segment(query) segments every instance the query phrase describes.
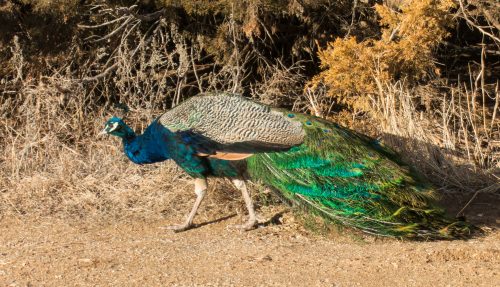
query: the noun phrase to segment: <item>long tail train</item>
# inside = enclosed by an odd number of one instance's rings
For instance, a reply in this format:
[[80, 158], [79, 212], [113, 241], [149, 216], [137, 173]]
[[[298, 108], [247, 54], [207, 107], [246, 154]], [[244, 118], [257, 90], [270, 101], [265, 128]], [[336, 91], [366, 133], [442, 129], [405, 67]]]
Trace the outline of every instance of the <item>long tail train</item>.
[[372, 139], [321, 119], [299, 114], [287, 114], [293, 120], [302, 122], [306, 135], [305, 143], [284, 152], [257, 154], [247, 160], [249, 173], [252, 179], [260, 181], [274, 188], [295, 205], [302, 206], [313, 212], [343, 225], [361, 230], [368, 233], [385, 236], [404, 238], [433, 239], [447, 239], [467, 237], [471, 234], [472, 228], [468, 223], [447, 218], [442, 210], [435, 206], [436, 193], [432, 186], [426, 184], [419, 180], [417, 175], [398, 161], [396, 154], [380, 145]]

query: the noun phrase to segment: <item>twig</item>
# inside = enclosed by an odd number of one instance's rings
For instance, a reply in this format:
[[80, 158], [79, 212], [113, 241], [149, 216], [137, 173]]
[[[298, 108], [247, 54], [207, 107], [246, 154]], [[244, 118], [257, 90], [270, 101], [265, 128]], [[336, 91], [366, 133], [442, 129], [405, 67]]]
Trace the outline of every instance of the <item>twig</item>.
[[233, 71], [233, 88], [231, 92], [236, 93], [239, 86], [239, 82], [240, 74], [241, 69], [239, 60], [240, 56], [239, 55], [239, 51], [237, 43], [236, 34], [234, 15], [234, 3], [232, 6], [232, 11], [230, 17], [230, 27], [232, 36], [232, 40], [234, 48], [233, 55], [235, 55], [236, 67], [236, 74], [235, 76]]
[[117, 18], [110, 21], [105, 22], [100, 24], [94, 25], [86, 25], [78, 24], [77, 27], [87, 29], [93, 29], [103, 27], [114, 23], [124, 19], [128, 17], [129, 16], [124, 16]]
[[191, 46], [191, 51], [190, 49], [191, 55], [191, 62], [193, 69], [194, 75], [195, 75], [198, 86], [198, 88], [201, 94], [203, 91], [202, 84], [197, 73], [196, 65], [195, 65], [193, 53], [193, 46]]
[[120, 26], [110, 33], [105, 36], [98, 39], [91, 41], [95, 43], [98, 42], [100, 42], [106, 40], [110, 38], [116, 34], [125, 27], [126, 27], [127, 24], [132, 21], [133, 17], [129, 16]]
[[95, 81], [105, 77], [106, 76], [111, 72], [118, 68], [118, 62], [116, 62], [101, 73], [95, 76], [91, 77], [87, 77], [82, 79], [82, 82], [87, 83], [85, 82]]
[[348, 38], [354, 25], [356, 8], [357, 8], [358, 0], [354, 0], [353, 5], [352, 11], [351, 22], [350, 24], [347, 32], [345, 38]]
[[388, 42], [392, 42], [396, 36], [399, 31], [401, 27], [401, 22], [391, 33], [390, 38], [389, 36]]
[[499, 84], [497, 81], [495, 92], [495, 106], [494, 104], [492, 119], [491, 117], [490, 131], [493, 131], [494, 124], [496, 119], [496, 114], [499, 107], [500, 101]]
[[465, 205], [456, 215], [456, 217], [457, 217], [463, 214], [464, 210], [470, 205], [480, 192], [495, 192], [499, 190], [500, 190], [500, 184], [494, 184], [492, 185], [487, 187], [476, 191], [470, 199]]
[[487, 20], [488, 21], [492, 23], [488, 23], [492, 25], [497, 29], [500, 30], [500, 22], [496, 19], [489, 13], [488, 9], [486, 9], [480, 2], [476, 4], [480, 7], [481, 12], [484, 14], [484, 15]]
[[472, 21], [468, 16], [465, 10], [465, 8], [462, 0], [459, 0], [460, 8], [463, 15], [463, 17], [466, 21], [468, 23], [472, 26], [479, 30], [479, 31], [485, 35], [489, 36], [491, 38], [495, 41], [499, 43], [500, 43], [500, 38], [497, 37], [491, 33], [490, 33], [486, 31], [481, 27]]
[[134, 17], [142, 21], [144, 21], [148, 22], [156, 20], [161, 17], [165, 15], [166, 10], [164, 8], [160, 10], [149, 14], [139, 15], [141, 14], [132, 13], [130, 14]]

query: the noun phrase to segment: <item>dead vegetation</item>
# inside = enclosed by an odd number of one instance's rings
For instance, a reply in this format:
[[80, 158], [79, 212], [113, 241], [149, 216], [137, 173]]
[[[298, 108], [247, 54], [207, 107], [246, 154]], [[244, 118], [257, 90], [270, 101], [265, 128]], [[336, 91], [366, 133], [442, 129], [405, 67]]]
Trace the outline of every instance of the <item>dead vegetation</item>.
[[[8, 19], [17, 19], [18, 26], [5, 26], [1, 40], [5, 48], [0, 49], [0, 117], [0, 217], [29, 214], [82, 218], [120, 218], [127, 217], [156, 218], [187, 210], [192, 189], [186, 176], [170, 163], [147, 166], [134, 166], [124, 158], [118, 141], [94, 137], [111, 114], [123, 114], [122, 103], [129, 107], [126, 120], [139, 132], [156, 116], [194, 94], [206, 91], [230, 91], [244, 94], [266, 103], [331, 118], [383, 138], [385, 143], [396, 148], [431, 180], [445, 190], [498, 193], [500, 161], [499, 85], [498, 78], [499, 32], [494, 1], [434, 1], [428, 0], [383, 5], [382, 1], [278, 1], [249, 1], [235, 6], [233, 1], [202, 1], [196, 6], [190, 1], [141, 1], [122, 6], [104, 1], [90, 1], [85, 6], [74, 1], [65, 6], [56, 1], [7, 1], [0, 10], [1, 23]], [[239, 196], [223, 191], [215, 193], [205, 209], [209, 214], [238, 207]], [[54, 32], [64, 25], [67, 34], [57, 35], [61, 41], [54, 41], [47, 24], [34, 25], [31, 19], [54, 23]], [[459, 55], [455, 70], [438, 61], [449, 61], [455, 53]], [[477, 41], [463, 46], [464, 37]]]

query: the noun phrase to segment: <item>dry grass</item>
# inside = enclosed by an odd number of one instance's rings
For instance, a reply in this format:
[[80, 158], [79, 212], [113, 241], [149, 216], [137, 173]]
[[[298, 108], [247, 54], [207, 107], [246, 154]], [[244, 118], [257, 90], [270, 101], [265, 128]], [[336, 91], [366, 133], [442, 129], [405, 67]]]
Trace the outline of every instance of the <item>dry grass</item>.
[[[122, 40], [110, 51], [105, 48], [98, 49], [93, 57], [82, 58], [76, 43], [66, 59], [67, 65], [55, 67], [47, 63], [46, 70], [41, 74], [27, 70], [22, 48], [16, 37], [11, 46], [10, 75], [1, 81], [2, 89], [2, 98], [0, 102], [0, 152], [0, 217], [15, 215], [46, 215], [73, 218], [123, 218], [132, 217], [153, 219], [165, 216], [182, 218], [193, 200], [191, 181], [171, 162], [148, 166], [132, 165], [123, 155], [120, 142], [116, 139], [95, 137], [111, 114], [124, 114], [121, 110], [113, 107], [112, 103], [120, 102], [130, 106], [131, 112], [125, 120], [140, 132], [156, 116], [169, 105], [175, 105], [183, 100], [182, 92], [189, 88], [196, 88], [208, 82], [213, 90], [224, 87], [217, 82], [238, 86], [238, 75], [233, 82], [226, 80], [234, 69], [231, 64], [206, 78], [196, 72], [194, 47], [189, 51], [181, 34], [177, 33], [175, 26], [158, 21], [155, 29], [144, 34], [136, 29], [139, 20], [135, 19], [121, 29]], [[214, 192], [204, 205], [205, 215], [213, 215], [239, 207], [239, 200], [234, 200], [231, 187]], [[194, 83], [186, 82], [191, 76], [195, 79]], [[175, 47], [170, 50], [165, 49], [170, 45]]]
[[498, 139], [500, 135], [500, 126], [493, 109], [497, 109], [500, 98], [498, 93], [491, 95], [496, 104], [493, 108], [484, 104], [473, 104], [475, 97], [470, 93], [477, 93], [477, 89], [470, 92], [465, 89], [453, 89], [450, 96], [443, 94], [442, 99], [434, 108], [419, 112], [415, 104], [415, 98], [421, 98], [421, 93], [429, 93], [425, 89], [409, 91], [397, 83], [382, 88], [384, 97], [380, 97], [377, 101], [373, 103], [381, 123], [381, 136], [387, 144], [399, 150], [408, 161], [413, 163], [419, 170], [435, 183], [444, 187], [461, 189], [467, 191], [498, 191], [500, 176], [499, 172], [500, 164]]

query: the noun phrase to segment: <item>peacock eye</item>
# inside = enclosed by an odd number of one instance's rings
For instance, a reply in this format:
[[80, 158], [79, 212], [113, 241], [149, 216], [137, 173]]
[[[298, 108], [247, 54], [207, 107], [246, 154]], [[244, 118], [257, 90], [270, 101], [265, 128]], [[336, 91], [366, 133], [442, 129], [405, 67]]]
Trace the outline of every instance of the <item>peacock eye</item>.
[[108, 124], [107, 127], [108, 132], [112, 132], [120, 130], [122, 127], [118, 122], [115, 122]]

